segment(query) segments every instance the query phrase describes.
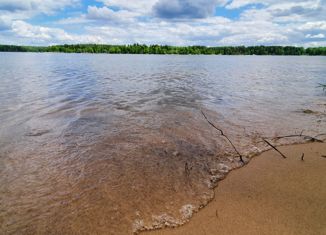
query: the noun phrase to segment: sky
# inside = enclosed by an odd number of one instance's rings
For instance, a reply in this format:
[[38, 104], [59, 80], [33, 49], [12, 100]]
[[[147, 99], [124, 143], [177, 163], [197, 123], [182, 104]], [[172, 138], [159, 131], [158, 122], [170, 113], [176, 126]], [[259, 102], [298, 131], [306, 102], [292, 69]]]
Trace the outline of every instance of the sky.
[[248, 45], [285, 45], [311, 47], [320, 46], [326, 46], [326, 0], [188, 0], [53, 0], [0, 0], [0, 44], [33, 45], [73, 44], [80, 43], [119, 44], [129, 44], [138, 43], [142, 44], [189, 45], [222, 46]]

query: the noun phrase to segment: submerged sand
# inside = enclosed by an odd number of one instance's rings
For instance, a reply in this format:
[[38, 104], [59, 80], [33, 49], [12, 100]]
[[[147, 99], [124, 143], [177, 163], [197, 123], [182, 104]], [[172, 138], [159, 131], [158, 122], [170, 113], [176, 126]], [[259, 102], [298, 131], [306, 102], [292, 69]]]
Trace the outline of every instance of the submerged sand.
[[[238, 234], [297, 234], [312, 235], [326, 234], [326, 157], [326, 143], [311, 143], [278, 147], [288, 158], [284, 160], [278, 153], [272, 150], [264, 153], [254, 159], [246, 166], [230, 173], [215, 189], [215, 196], [212, 202], [191, 218], [190, 222], [181, 227], [147, 232], [147, 234], [160, 235], [183, 235]], [[303, 162], [301, 159], [303, 152], [304, 156]]]

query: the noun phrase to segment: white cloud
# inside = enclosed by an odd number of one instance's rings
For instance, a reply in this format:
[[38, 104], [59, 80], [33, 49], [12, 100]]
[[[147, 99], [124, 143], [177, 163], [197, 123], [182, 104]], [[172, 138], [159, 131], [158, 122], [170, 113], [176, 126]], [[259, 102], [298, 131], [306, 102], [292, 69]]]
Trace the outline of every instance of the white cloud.
[[96, 1], [104, 3], [107, 6], [114, 7], [118, 7], [122, 9], [126, 9], [129, 10], [143, 13], [147, 13], [151, 11], [152, 7], [160, 0], [98, 0]]
[[57, 28], [51, 28], [38, 26], [34, 26], [23, 21], [18, 20], [13, 22], [12, 27], [12, 31], [19, 37], [32, 40], [35, 43], [40, 43], [42, 44], [47, 43], [51, 44], [56, 43], [98, 43], [103, 42], [102, 38], [98, 36], [92, 35], [78, 35], [70, 34], [61, 29]]
[[326, 30], [326, 21], [316, 21], [314, 22], [307, 22], [303, 24], [298, 27], [299, 30]]
[[99, 34], [109, 43], [119, 44], [132, 43], [141, 43], [150, 44], [154, 43], [176, 45], [207, 45], [211, 46], [234, 45], [240, 45], [279, 44], [289, 44], [293, 30], [283, 28], [280, 30], [277, 25], [271, 22], [262, 22], [258, 23], [253, 21], [240, 22], [231, 20], [221, 17], [212, 17], [207, 19], [202, 19], [190, 22], [182, 21], [172, 22], [166, 21], [144, 22], [131, 25], [123, 28], [121, 27], [110, 26], [88, 27], [87, 29], [89, 34]]
[[11, 28], [11, 19], [7, 17], [4, 15], [2, 16], [0, 16], [0, 31], [7, 30]]
[[228, 3], [226, 7], [228, 9], [234, 9], [243, 7], [250, 4], [267, 4], [265, 3], [269, 1], [259, 0], [232, 0], [234, 1], [230, 1], [229, 5]]
[[80, 2], [78, 1], [80, 0], [22, 0], [0, 0], [0, 10], [3, 11], [15, 12], [18, 11], [33, 11], [37, 12], [46, 13], [48, 14], [58, 10], [62, 9], [67, 6], [71, 6], [75, 5]]
[[321, 39], [325, 38], [325, 35], [321, 33], [319, 34], [311, 35], [313, 34], [308, 34], [305, 36], [306, 38], [317, 39]]
[[17, 20], [27, 20], [32, 18], [37, 15], [43, 14], [48, 15], [52, 15], [68, 6], [76, 6], [80, 4], [80, 0], [0, 0], [0, 30], [3, 30], [5, 24], [6, 29], [11, 27], [12, 23]]
[[[182, 45], [208, 44], [213, 45], [215, 38], [219, 37], [224, 28], [223, 24], [215, 25], [215, 26], [208, 24], [206, 26], [202, 25], [198, 22], [191, 24], [184, 22], [171, 22], [157, 21], [155, 22], [141, 22], [125, 27], [104, 26], [96, 27], [88, 27], [87, 29], [90, 34], [101, 34], [101, 36], [107, 40], [107, 43], [119, 44], [138, 43], [152, 44], [156, 43], [159, 44]], [[219, 18], [214, 21], [217, 22], [228, 22], [226, 20]], [[210, 38], [210, 40], [206, 39]]]
[[86, 16], [88, 19], [101, 20], [109, 21], [114, 23], [117, 22], [129, 22], [133, 21], [135, 17], [139, 16], [139, 14], [131, 11], [125, 10], [114, 11], [111, 9], [107, 7], [103, 7], [99, 8], [95, 6], [89, 6], [88, 9], [88, 13]]
[[[124, 0], [96, 0], [100, 4], [80, 7], [85, 1], [75, 0], [28, 0], [24, 1], [12, 0], [0, 0], [0, 43], [11, 41], [26, 44], [34, 44], [93, 43], [123, 44], [130, 43], [185, 45], [207, 45], [211, 46], [236, 45], [324, 45], [326, 32], [325, 10], [326, 6], [325, 0], [225, 0], [201, 0], [187, 1], [175, 0], [171, 1], [161, 0], [140, 0], [136, 1]], [[77, 11], [65, 13], [66, 17], [55, 21], [41, 22], [30, 24], [28, 20], [40, 14], [47, 19], [46, 15], [57, 13], [69, 6]], [[213, 12], [216, 6], [220, 7], [224, 6], [230, 10], [238, 8], [240, 12], [239, 17], [230, 17], [230, 18], [214, 16]], [[163, 17], [157, 14], [157, 4], [161, 4], [168, 14]], [[177, 8], [170, 7], [174, 4]], [[229, 13], [228, 9], [224, 13]]]

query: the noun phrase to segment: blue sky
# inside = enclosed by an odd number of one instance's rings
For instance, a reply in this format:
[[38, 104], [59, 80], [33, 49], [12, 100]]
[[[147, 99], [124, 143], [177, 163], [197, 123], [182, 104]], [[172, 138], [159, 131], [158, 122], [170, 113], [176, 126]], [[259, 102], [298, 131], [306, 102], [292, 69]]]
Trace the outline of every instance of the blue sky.
[[144, 44], [193, 45], [221, 46], [228, 45], [278, 45], [313, 46], [326, 46], [326, 0], [189, 0], [47, 0], [0, 0], [0, 44], [39, 45], [86, 43], [124, 44], [140, 43]]

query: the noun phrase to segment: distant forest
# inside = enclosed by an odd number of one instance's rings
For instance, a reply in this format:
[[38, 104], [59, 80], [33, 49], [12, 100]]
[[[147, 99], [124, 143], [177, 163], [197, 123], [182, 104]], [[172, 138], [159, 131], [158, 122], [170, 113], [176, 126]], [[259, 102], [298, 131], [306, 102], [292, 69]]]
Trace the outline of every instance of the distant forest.
[[247, 47], [243, 46], [212, 47], [198, 46], [188, 46], [182, 47], [178, 46], [158, 45], [142, 45], [138, 44], [128, 45], [111, 45], [89, 44], [77, 44], [73, 45], [58, 45], [42, 47], [40, 46], [26, 46], [4, 45], [0, 45], [0, 52], [49, 52], [72, 53], [99, 53], [122, 54], [180, 54], [185, 55], [190, 54], [195, 55], [199, 54], [210, 55], [309, 55], [313, 56], [320, 55], [326, 56], [326, 47], [320, 47], [308, 48], [288, 46], [251, 46]]

